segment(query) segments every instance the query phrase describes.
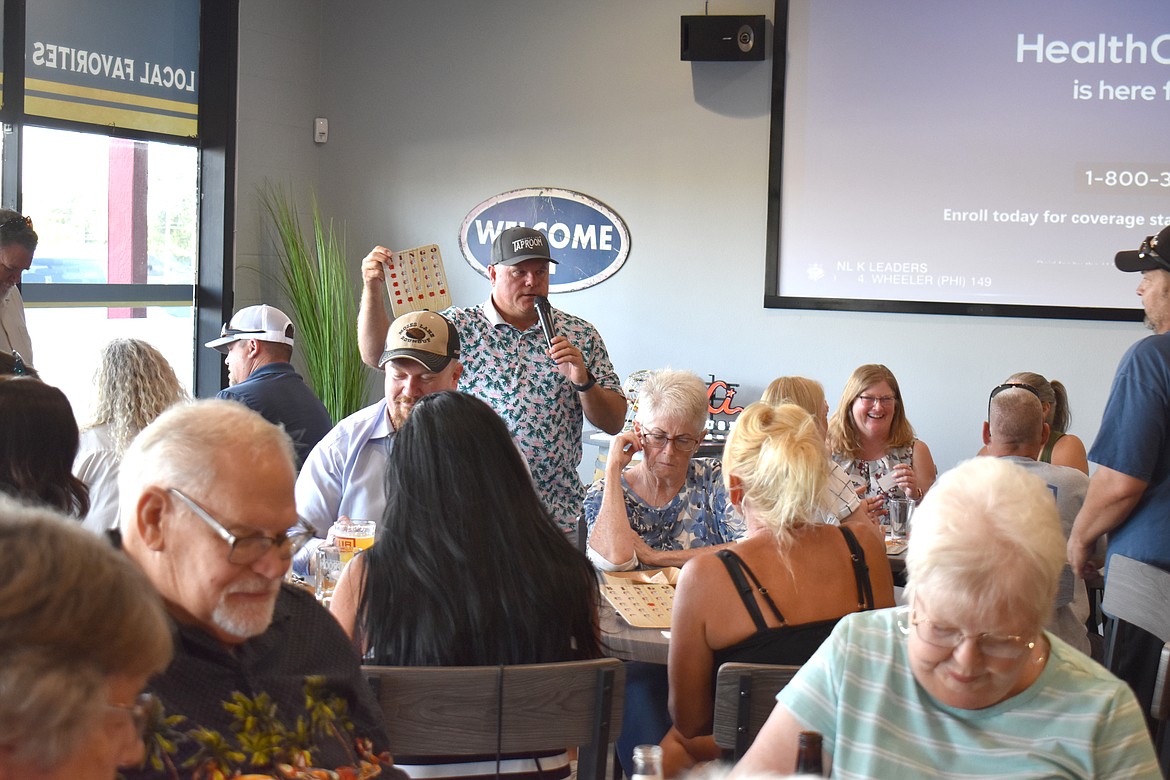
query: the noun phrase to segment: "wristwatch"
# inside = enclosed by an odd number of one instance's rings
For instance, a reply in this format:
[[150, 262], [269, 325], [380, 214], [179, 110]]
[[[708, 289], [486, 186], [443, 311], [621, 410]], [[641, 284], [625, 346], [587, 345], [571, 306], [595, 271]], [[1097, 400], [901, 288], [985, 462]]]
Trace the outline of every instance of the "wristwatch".
[[591, 371], [588, 371], [587, 380], [584, 384], [577, 384], [570, 381], [571, 385], [575, 391], [581, 393], [586, 392], [592, 388], [598, 383]]

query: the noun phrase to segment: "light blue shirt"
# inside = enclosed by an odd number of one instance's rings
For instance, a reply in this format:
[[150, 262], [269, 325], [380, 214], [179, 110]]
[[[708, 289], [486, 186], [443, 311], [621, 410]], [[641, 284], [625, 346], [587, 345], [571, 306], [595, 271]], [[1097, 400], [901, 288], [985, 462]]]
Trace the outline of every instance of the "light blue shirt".
[[[383, 399], [374, 405], [364, 408], [344, 419], [325, 435], [309, 454], [296, 481], [295, 494], [298, 515], [314, 527], [318, 537], [325, 538], [331, 525], [342, 515], [354, 519], [374, 521], [380, 530], [386, 503], [385, 481], [386, 465], [395, 432], [387, 414], [387, 401]], [[313, 545], [308, 545], [298, 554], [294, 569], [302, 572]]]

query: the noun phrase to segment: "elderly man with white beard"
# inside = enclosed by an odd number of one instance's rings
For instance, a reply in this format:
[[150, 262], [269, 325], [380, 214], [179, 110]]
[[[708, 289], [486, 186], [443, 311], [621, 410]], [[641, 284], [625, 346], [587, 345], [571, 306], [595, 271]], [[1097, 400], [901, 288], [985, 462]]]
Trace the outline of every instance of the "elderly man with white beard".
[[[165, 716], [183, 716], [169, 736], [176, 748], [166, 761], [186, 778], [196, 773], [208, 753], [215, 736], [253, 760], [244, 732], [258, 721], [242, 717], [240, 707], [254, 707], [261, 723], [270, 715], [287, 729], [269, 729], [292, 747], [305, 750], [313, 766], [327, 768], [354, 765], [356, 754], [388, 748], [379, 710], [360, 672], [360, 659], [334, 619], [309, 592], [281, 583], [297, 546], [305, 537], [288, 534], [296, 525], [294, 452], [288, 434], [239, 403], [212, 399], [170, 409], [140, 433], [123, 458], [119, 480], [122, 548], [158, 589], [176, 626], [175, 658], [165, 672], [150, 682], [150, 689], [162, 702]], [[335, 729], [300, 729], [297, 720], [316, 721], [307, 710], [309, 698], [332, 707], [338, 716]], [[128, 779], [172, 776], [149, 765], [123, 773]]]

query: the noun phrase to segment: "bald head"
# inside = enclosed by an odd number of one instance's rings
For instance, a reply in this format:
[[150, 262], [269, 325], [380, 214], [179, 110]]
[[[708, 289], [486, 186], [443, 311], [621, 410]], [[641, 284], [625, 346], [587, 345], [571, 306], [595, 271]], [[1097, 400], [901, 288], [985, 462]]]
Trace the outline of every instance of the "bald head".
[[998, 457], [1015, 456], [1037, 459], [1048, 437], [1048, 427], [1043, 418], [1042, 404], [1036, 394], [1023, 388], [1008, 388], [995, 395], [989, 402], [989, 418], [984, 427], [984, 440], [989, 454]]

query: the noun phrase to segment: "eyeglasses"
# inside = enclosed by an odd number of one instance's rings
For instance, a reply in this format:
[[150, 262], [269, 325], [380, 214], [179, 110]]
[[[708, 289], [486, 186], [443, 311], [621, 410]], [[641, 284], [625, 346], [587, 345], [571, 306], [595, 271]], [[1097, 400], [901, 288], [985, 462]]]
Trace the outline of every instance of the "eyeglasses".
[[898, 397], [891, 395], [879, 396], [863, 395], [858, 395], [858, 400], [864, 404], [870, 406], [880, 403], [888, 406], [896, 404]]
[[689, 435], [671, 436], [658, 432], [641, 429], [640, 433], [644, 446], [654, 449], [665, 449], [668, 444], [672, 444], [681, 452], [693, 452], [697, 450], [702, 440]]
[[999, 385], [992, 390], [989, 397], [988, 406], [988, 412], [987, 419], [990, 420], [991, 404], [991, 400], [1004, 391], [1011, 389], [1022, 389], [1028, 391], [1038, 399], [1040, 398], [1038, 390], [1030, 385], [1022, 383], [1012, 383], [1010, 382]]
[[129, 713], [137, 739], [141, 740], [152, 717], [158, 711], [159, 703], [157, 697], [150, 693], [141, 693], [136, 698], [134, 703], [128, 705], [107, 703], [106, 707], [114, 711]]
[[[928, 618], [918, 618], [916, 609], [910, 612], [910, 623], [914, 628], [919, 639], [925, 643], [935, 647], [954, 650], [967, 639], [973, 639], [978, 646], [981, 654], [991, 657], [1007, 659], [1016, 659], [1029, 652], [1036, 646], [1036, 642], [1027, 640], [1023, 636], [990, 633], [966, 634], [954, 627], [938, 624]], [[901, 615], [898, 622], [902, 623]], [[907, 630], [903, 625], [903, 631]]]
[[33, 229], [33, 223], [30, 217], [23, 216], [17, 216], [0, 223], [0, 231], [9, 230], [18, 231], [26, 228]]
[[273, 537], [261, 536], [237, 537], [230, 532], [197, 503], [175, 488], [168, 488], [169, 492], [179, 498], [199, 517], [204, 521], [225, 541], [230, 545], [228, 560], [232, 564], [247, 565], [252, 564], [264, 556], [271, 549], [275, 548], [282, 560], [290, 560], [315, 534], [315, 530], [299, 517], [293, 533], [280, 533]]

